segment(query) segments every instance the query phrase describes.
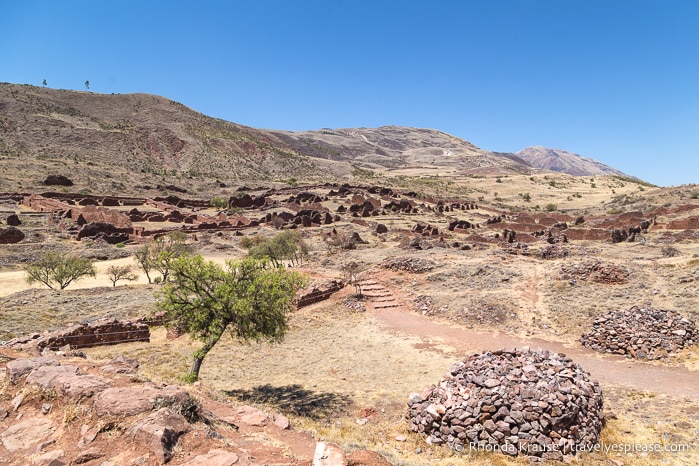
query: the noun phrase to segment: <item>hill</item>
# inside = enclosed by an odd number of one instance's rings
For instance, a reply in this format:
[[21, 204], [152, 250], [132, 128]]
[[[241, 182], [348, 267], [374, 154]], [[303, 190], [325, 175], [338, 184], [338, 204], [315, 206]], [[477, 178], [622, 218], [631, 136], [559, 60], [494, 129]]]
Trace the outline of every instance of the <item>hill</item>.
[[296, 176], [311, 180], [317, 172], [330, 176], [341, 175], [348, 170], [327, 161], [306, 157], [267, 132], [205, 116], [183, 105], [159, 96], [142, 94], [110, 95], [52, 89], [0, 83], [0, 155], [3, 169], [0, 190], [38, 190], [46, 175], [56, 173], [68, 175], [80, 188], [105, 192], [138, 192], [161, 185], [178, 185], [183, 189], [206, 191], [220, 184], [213, 181], [246, 180], [274, 180], [283, 176]]
[[[388, 178], [438, 176], [471, 177], [546, 174], [542, 169], [575, 174], [621, 173], [596, 161], [560, 151], [526, 149], [517, 154], [490, 152], [462, 139], [437, 130], [394, 126], [371, 128], [324, 129], [301, 132], [257, 129], [206, 116], [174, 101], [159, 96], [143, 94], [108, 95], [2, 83], [0, 90], [0, 191], [40, 192], [49, 189], [42, 183], [48, 175], [68, 175], [75, 184], [71, 191], [117, 195], [152, 195], [176, 192], [209, 196], [226, 195], [220, 191], [230, 185], [341, 181], [365, 177], [375, 171]], [[550, 162], [538, 153], [548, 154], [558, 162]]]
[[559, 149], [551, 149], [540, 146], [531, 146], [521, 150], [516, 153], [517, 156], [533, 167], [553, 171], [565, 173], [578, 176], [594, 176], [615, 175], [629, 177], [626, 174], [620, 171], [593, 159]]
[[396, 126], [384, 126], [377, 128], [368, 128], [324, 129], [316, 131], [295, 132], [285, 131], [272, 131], [272, 133], [300, 152], [315, 157], [347, 162], [364, 168], [393, 170], [428, 167], [432, 169], [437, 168], [456, 169], [463, 173], [489, 169], [506, 173], [529, 173], [532, 169], [525, 161], [511, 154], [496, 153], [479, 148], [467, 141], [437, 130]]

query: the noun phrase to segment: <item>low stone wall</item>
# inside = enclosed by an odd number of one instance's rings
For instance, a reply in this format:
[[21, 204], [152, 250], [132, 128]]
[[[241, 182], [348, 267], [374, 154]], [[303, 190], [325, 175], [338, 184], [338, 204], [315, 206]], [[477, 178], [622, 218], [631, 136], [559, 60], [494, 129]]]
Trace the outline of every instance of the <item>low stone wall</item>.
[[39, 353], [46, 348], [54, 350], [69, 345], [73, 349], [133, 342], [150, 342], [150, 331], [147, 323], [140, 321], [120, 321], [116, 319], [101, 319], [87, 324], [72, 325], [54, 332], [42, 334], [33, 334], [8, 341], [6, 346], [31, 353]]
[[313, 283], [307, 288], [300, 292], [297, 298], [297, 307], [300, 308], [313, 304], [320, 301], [327, 300], [334, 293], [344, 288], [345, 284], [342, 280], [333, 279], [322, 283]]

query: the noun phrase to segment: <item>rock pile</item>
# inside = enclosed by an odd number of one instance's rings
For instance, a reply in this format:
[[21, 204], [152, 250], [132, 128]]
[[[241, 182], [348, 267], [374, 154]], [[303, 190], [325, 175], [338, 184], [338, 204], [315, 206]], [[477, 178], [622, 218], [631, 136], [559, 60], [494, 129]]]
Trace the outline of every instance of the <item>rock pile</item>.
[[603, 262], [597, 259], [589, 259], [577, 264], [565, 264], [561, 266], [562, 274], [562, 279], [568, 280], [572, 278], [576, 278], [584, 280], [590, 280], [597, 283], [616, 284], [621, 284], [626, 283], [631, 273], [626, 268], [612, 264]]
[[569, 254], [569, 252], [564, 245], [560, 243], [550, 244], [546, 246], [541, 248], [537, 253], [537, 257], [544, 259], [555, 259], [567, 257]]
[[504, 350], [473, 355], [462, 362], [455, 364], [438, 385], [427, 388], [420, 394], [411, 394], [406, 417], [411, 431], [423, 434], [431, 444], [444, 445], [457, 451], [498, 451], [511, 456], [520, 455], [546, 459], [562, 459], [564, 455], [572, 454], [597, 443], [602, 425], [602, 392], [597, 382], [591, 381], [588, 373], [570, 359], [548, 351], [531, 351], [526, 347], [519, 350]]
[[651, 360], [663, 358], [687, 346], [691, 346], [699, 341], [699, 332], [694, 322], [673, 311], [645, 308], [633, 307], [628, 310], [611, 311], [604, 315], [594, 320], [591, 330], [580, 337], [582, 345], [598, 351], [626, 355], [634, 358]]
[[434, 268], [435, 264], [431, 261], [414, 257], [409, 257], [405, 258], [392, 258], [386, 259], [381, 263], [381, 267], [396, 271], [404, 271], [414, 273], [422, 273], [430, 271]]

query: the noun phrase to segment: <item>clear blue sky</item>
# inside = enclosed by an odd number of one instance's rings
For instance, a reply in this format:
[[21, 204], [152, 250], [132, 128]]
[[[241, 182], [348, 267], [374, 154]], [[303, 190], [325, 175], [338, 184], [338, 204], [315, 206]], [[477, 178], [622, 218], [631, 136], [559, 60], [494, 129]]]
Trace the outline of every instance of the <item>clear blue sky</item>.
[[89, 79], [91, 91], [103, 93], [145, 92], [169, 97], [208, 115], [259, 128], [299, 130], [364, 126], [401, 125], [439, 129], [490, 150], [514, 152], [531, 144], [563, 149], [596, 159], [661, 186], [699, 182], [699, 2], [692, 0], [480, 0], [446, 1], [340, 0], [150, 1], [0, 0], [0, 81], [40, 85], [45, 78], [50, 88], [85, 89], [84, 82]]

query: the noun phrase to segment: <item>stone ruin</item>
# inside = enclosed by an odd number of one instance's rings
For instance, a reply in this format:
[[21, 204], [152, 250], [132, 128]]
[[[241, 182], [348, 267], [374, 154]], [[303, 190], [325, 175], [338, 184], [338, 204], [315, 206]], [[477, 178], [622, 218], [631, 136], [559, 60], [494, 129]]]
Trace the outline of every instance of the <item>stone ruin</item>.
[[561, 278], [565, 280], [575, 279], [588, 280], [598, 283], [611, 284], [622, 284], [627, 282], [630, 275], [630, 273], [626, 268], [613, 264], [603, 262], [597, 259], [588, 259], [580, 263], [574, 264], [563, 264], [561, 267]]
[[72, 324], [62, 329], [52, 332], [31, 334], [8, 341], [5, 346], [34, 354], [40, 354], [44, 349], [55, 350], [68, 345], [73, 349], [132, 342], [150, 342], [150, 331], [148, 323], [141, 321], [122, 321], [111, 318], [106, 318], [83, 324]]
[[336, 279], [333, 279], [324, 281], [311, 283], [307, 288], [300, 291], [299, 292], [296, 297], [296, 302], [297, 308], [302, 308], [321, 301], [329, 299], [330, 296], [344, 288], [345, 284], [342, 280]]
[[415, 257], [403, 257], [399, 258], [387, 258], [379, 264], [380, 266], [387, 269], [395, 271], [403, 271], [413, 273], [424, 273], [433, 270], [436, 265], [434, 262], [429, 260]]
[[460, 452], [477, 451], [498, 451], [511, 456], [527, 456], [533, 459], [559, 459], [595, 445], [598, 441], [603, 422], [602, 415], [603, 400], [600, 386], [577, 364], [563, 355], [547, 351], [530, 351], [527, 346], [519, 350], [503, 350], [472, 355], [462, 362], [455, 364], [438, 385], [427, 388], [420, 394], [411, 394], [406, 417], [410, 430], [424, 435], [429, 444], [442, 445]]
[[580, 337], [582, 345], [600, 352], [619, 354], [639, 359], [655, 360], [664, 358], [686, 347], [699, 343], [699, 333], [695, 323], [676, 312], [657, 309], [633, 307], [628, 310], [611, 311], [593, 321], [591, 330]]

